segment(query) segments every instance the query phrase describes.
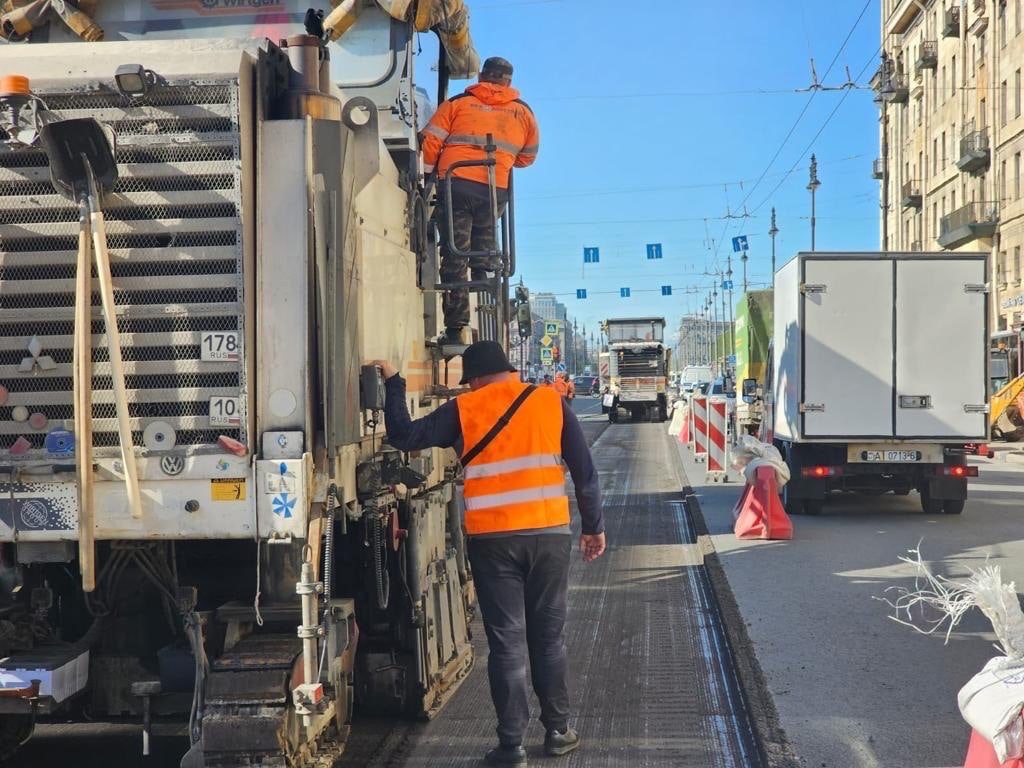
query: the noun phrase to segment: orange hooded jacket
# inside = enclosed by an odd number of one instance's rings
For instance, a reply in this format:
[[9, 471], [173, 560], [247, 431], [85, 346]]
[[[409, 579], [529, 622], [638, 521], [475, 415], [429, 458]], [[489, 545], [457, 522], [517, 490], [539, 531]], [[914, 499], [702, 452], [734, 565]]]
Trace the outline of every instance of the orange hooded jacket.
[[[451, 165], [457, 161], [486, 159], [485, 146], [489, 132], [496, 146], [496, 186], [503, 189], [507, 188], [511, 167], [527, 167], [535, 161], [539, 150], [539, 132], [536, 120], [529, 106], [519, 99], [519, 91], [509, 86], [480, 82], [471, 86], [462, 94], [442, 103], [422, 132], [421, 139], [424, 161], [427, 165], [436, 166], [439, 178], [445, 178]], [[455, 168], [454, 177], [488, 184], [487, 169], [484, 165]]]

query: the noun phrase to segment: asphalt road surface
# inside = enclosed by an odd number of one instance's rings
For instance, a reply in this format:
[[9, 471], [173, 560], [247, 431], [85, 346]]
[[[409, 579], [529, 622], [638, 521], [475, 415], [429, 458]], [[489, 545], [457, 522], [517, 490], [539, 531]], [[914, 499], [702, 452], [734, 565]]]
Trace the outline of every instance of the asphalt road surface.
[[1023, 466], [979, 458], [980, 477], [972, 480], [966, 511], [961, 516], [923, 515], [916, 493], [906, 497], [844, 495], [832, 499], [821, 517], [794, 517], [795, 538], [788, 542], [738, 541], [732, 533], [733, 511], [741, 486], [704, 485], [704, 468], [690, 461], [685, 448], [680, 454], [790, 744], [804, 765], [815, 768], [931, 768], [963, 765], [969, 732], [957, 709], [957, 690], [995, 654], [991, 626], [977, 610], [970, 613], [945, 644], [943, 635], [924, 636], [889, 619], [890, 608], [880, 600], [891, 586], [913, 587], [915, 570], [896, 559], [918, 545], [935, 572], [956, 578], [987, 562], [1002, 567], [1004, 578], [1024, 585]]

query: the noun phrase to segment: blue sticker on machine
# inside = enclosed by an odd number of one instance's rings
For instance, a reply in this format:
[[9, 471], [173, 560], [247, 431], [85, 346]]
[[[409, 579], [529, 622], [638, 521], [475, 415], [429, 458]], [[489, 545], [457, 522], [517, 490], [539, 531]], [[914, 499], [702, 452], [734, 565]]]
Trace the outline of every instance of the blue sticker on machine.
[[10, 486], [3, 489], [3, 494], [0, 498], [0, 521], [9, 528], [24, 531], [32, 530], [39, 531], [56, 531], [73, 530], [76, 526], [75, 504], [73, 497], [60, 498], [66, 494], [46, 497], [40, 496], [16, 495], [27, 492], [39, 492], [43, 490], [38, 485], [31, 489], [15, 485], [12, 499]]

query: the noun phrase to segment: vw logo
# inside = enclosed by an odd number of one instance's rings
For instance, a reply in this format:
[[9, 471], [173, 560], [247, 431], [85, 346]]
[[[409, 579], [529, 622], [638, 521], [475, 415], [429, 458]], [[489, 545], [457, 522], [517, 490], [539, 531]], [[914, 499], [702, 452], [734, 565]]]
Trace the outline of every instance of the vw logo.
[[184, 470], [185, 462], [183, 457], [172, 455], [166, 455], [161, 458], [160, 467], [164, 474], [171, 476], [177, 476]]

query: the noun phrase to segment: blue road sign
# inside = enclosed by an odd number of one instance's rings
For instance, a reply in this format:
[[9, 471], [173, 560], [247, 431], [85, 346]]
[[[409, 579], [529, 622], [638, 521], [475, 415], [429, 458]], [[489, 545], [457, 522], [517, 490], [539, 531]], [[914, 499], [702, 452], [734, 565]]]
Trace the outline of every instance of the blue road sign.
[[599, 247], [584, 247], [583, 251], [584, 255], [584, 263], [599, 263]]
[[559, 363], [557, 367], [557, 371], [565, 373], [567, 369], [565, 364], [563, 363]]
[[736, 361], [736, 355], [732, 354], [734, 355], [728, 355], [726, 358], [726, 363], [730, 365], [735, 365]]
[[662, 285], [661, 288], [661, 295], [668, 296], [672, 295], [672, 285]]
[[576, 299], [587, 299], [587, 289], [576, 289]]
[[734, 286], [733, 280], [724, 280], [721, 285], [722, 290], [732, 290]]
[[647, 260], [662, 259], [662, 246], [660, 243], [646, 244]]
[[620, 289], [620, 298], [630, 298], [630, 288], [626, 287]]
[[747, 236], [745, 235], [740, 235], [732, 238], [733, 252], [740, 252], [749, 250]]

